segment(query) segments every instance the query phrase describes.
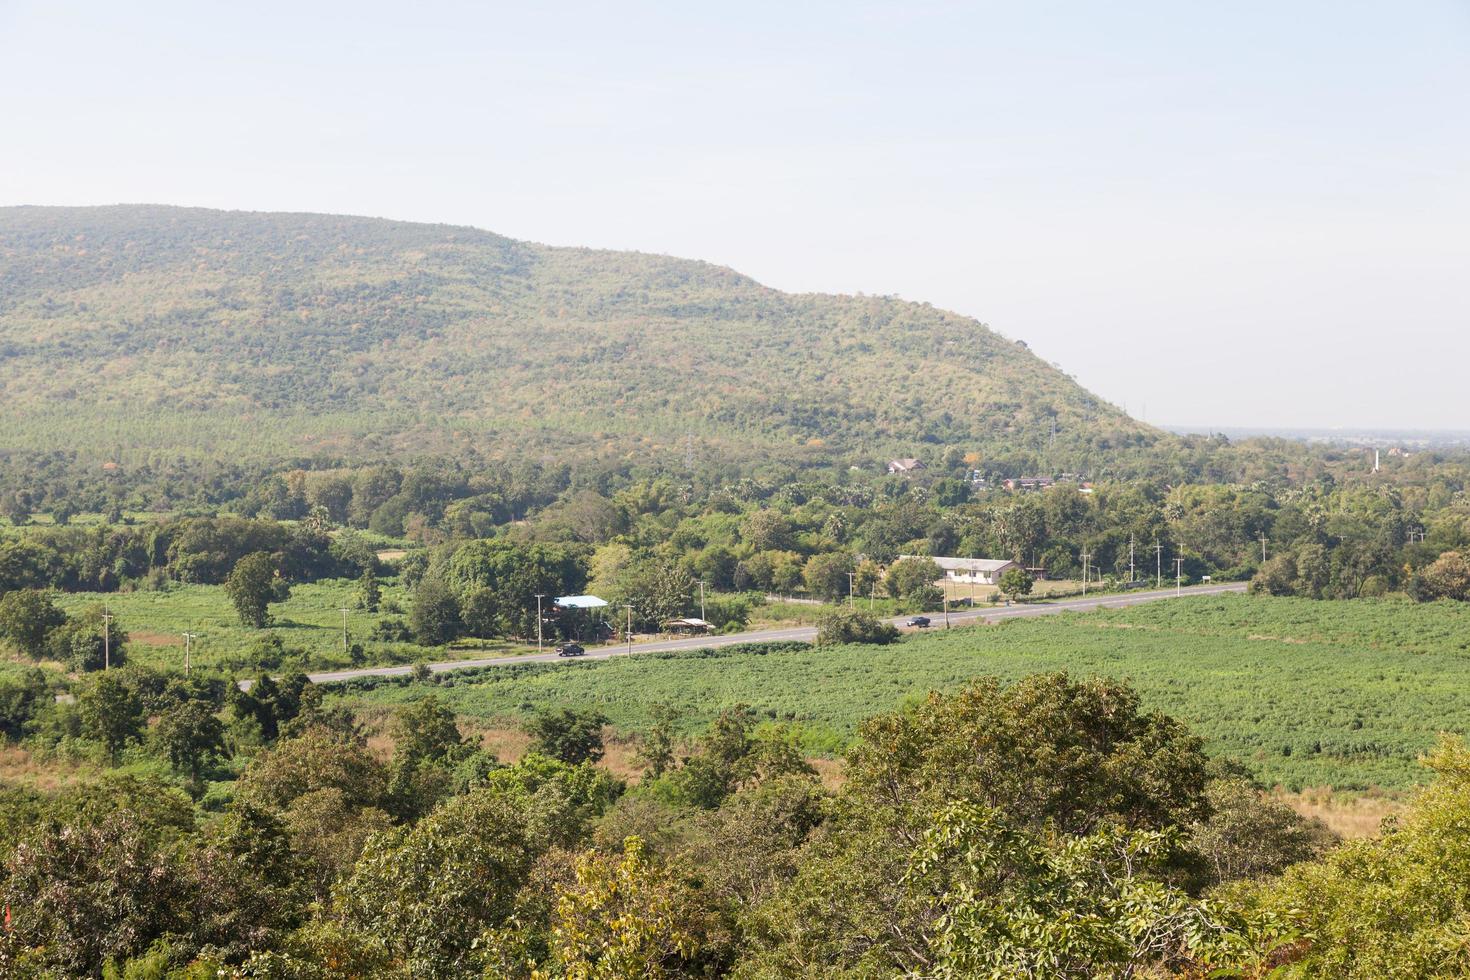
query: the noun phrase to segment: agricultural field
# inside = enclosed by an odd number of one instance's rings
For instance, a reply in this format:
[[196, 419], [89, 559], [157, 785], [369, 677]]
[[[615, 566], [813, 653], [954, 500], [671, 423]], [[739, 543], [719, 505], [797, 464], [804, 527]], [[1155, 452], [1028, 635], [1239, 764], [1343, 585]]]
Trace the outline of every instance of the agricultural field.
[[[545, 707], [565, 705], [596, 707], [625, 732], [648, 727], [653, 706], [666, 703], [682, 711], [685, 732], [699, 731], [721, 708], [746, 702], [767, 718], [795, 723], [810, 752], [839, 753], [864, 719], [934, 690], [954, 689], [975, 676], [994, 675], [1008, 681], [1046, 670], [1125, 679], [1135, 686], [1147, 705], [1186, 722], [1205, 738], [1210, 752], [1242, 761], [1261, 781], [1293, 791], [1316, 786], [1345, 791], [1404, 790], [1425, 778], [1415, 759], [1441, 731], [1470, 732], [1470, 607], [1455, 603], [1414, 604], [1392, 600], [1316, 601], [1229, 595], [1166, 601], [1123, 610], [1071, 614], [911, 636], [892, 646], [853, 646], [819, 649], [801, 645], [738, 647], [670, 654], [646, 654], [600, 662], [495, 668], [438, 678], [437, 690], [458, 713], [475, 718], [516, 718]], [[424, 686], [378, 679], [343, 687], [341, 697], [356, 703], [394, 703], [422, 697]]]

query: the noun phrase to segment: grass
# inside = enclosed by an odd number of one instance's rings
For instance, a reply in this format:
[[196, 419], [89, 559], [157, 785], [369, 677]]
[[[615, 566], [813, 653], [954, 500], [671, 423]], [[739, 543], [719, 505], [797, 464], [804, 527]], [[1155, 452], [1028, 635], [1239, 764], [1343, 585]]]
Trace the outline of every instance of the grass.
[[[247, 673], [256, 668], [248, 650], [265, 633], [242, 625], [222, 586], [176, 585], [165, 590], [112, 593], [77, 593], [57, 595], [58, 605], [71, 614], [102, 603], [117, 616], [117, 622], [130, 636], [128, 651], [131, 661], [161, 668], [182, 668], [184, 649], [183, 633], [190, 630], [198, 636], [192, 643], [191, 660], [196, 670]], [[401, 615], [387, 612], [371, 613], [355, 608], [357, 582], [344, 579], [294, 585], [289, 600], [270, 606], [274, 631], [288, 648], [304, 651], [290, 666], [311, 670], [345, 668], [351, 662], [342, 649], [342, 607], [348, 608], [347, 620], [350, 641], [364, 643], [368, 663], [397, 663], [524, 652], [526, 647], [506, 641], [465, 640], [448, 649], [371, 642], [368, 638], [376, 621]], [[406, 591], [393, 579], [383, 580], [383, 607], [409, 607]]]
[[[625, 732], [649, 726], [652, 706], [664, 702], [682, 709], [686, 732], [701, 729], [721, 708], [747, 702], [765, 717], [798, 723], [810, 750], [836, 752], [853, 736], [862, 720], [932, 690], [954, 689], [975, 676], [996, 675], [1010, 682], [1036, 672], [1065, 670], [1079, 677], [1105, 676], [1128, 680], [1149, 706], [1180, 718], [1204, 737], [1210, 752], [1240, 760], [1265, 782], [1293, 791], [1322, 786], [1347, 791], [1406, 789], [1425, 777], [1415, 760], [1441, 730], [1465, 733], [1470, 721], [1470, 606], [1365, 600], [1332, 602], [1225, 595], [1174, 600], [1114, 611], [1072, 614], [912, 636], [893, 646], [818, 648], [792, 645], [646, 654], [600, 662], [495, 668], [442, 678], [438, 689], [457, 712], [476, 718], [514, 718], [554, 704], [597, 707]], [[422, 686], [375, 680], [343, 693], [351, 701], [390, 704], [422, 696]]]

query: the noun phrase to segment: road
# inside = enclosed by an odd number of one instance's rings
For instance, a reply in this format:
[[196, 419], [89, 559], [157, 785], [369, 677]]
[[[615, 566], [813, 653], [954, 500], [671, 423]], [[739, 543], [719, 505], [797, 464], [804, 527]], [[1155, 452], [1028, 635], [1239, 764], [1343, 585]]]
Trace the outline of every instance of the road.
[[[1176, 589], [1110, 594], [1094, 597], [950, 612], [950, 625], [966, 625], [1105, 608], [1118, 608], [1176, 597]], [[694, 637], [638, 643], [589, 649], [586, 655], [573, 661], [601, 660], [633, 654], [712, 648], [740, 644], [815, 640], [815, 627], [803, 627], [756, 630], [722, 636]], [[460, 660], [429, 664], [429, 670], [436, 673], [472, 668], [566, 661], [552, 653]], [[411, 673], [413, 666], [360, 668], [307, 675], [314, 683], [330, 683], [370, 676], [397, 676]], [[1245, 582], [1186, 587], [1181, 591], [1184, 596], [1212, 595], [1245, 591]], [[943, 615], [931, 613], [932, 629], [943, 629]], [[904, 616], [887, 620], [896, 625], [902, 625], [910, 617]], [[241, 681], [241, 688], [248, 689], [249, 681]]]

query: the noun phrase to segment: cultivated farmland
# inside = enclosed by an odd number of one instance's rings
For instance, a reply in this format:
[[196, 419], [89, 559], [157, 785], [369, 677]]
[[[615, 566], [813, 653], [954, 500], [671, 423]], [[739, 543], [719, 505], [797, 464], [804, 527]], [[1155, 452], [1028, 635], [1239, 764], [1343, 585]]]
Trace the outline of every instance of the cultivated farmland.
[[[1293, 789], [1323, 785], [1345, 790], [1406, 788], [1425, 776], [1415, 760], [1441, 730], [1470, 731], [1470, 607], [1447, 603], [1420, 605], [1386, 600], [1331, 602], [1239, 596], [1217, 596], [920, 635], [889, 647], [739, 647], [675, 654], [648, 654], [596, 663], [498, 668], [440, 678], [438, 688], [457, 712], [476, 717], [514, 717], [557, 704], [596, 706], [620, 728], [636, 731], [649, 725], [651, 707], [664, 702], [683, 710], [686, 731], [697, 731], [722, 708], [744, 702], [770, 719], [795, 722], [812, 751], [838, 752], [864, 719], [934, 689], [953, 689], [974, 676], [992, 674], [1008, 680], [1045, 670], [1126, 679], [1140, 691], [1147, 705], [1185, 721], [1204, 736], [1212, 753], [1237, 758], [1264, 781]], [[395, 703], [421, 696], [424, 686], [377, 680], [343, 691], [348, 699]]]

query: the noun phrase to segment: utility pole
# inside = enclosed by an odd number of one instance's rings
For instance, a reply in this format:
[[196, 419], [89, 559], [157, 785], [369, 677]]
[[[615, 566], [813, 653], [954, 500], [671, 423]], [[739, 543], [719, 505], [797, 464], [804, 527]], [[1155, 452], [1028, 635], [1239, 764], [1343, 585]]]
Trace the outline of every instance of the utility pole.
[[876, 579], [874, 579], [870, 588], [870, 613], [874, 610], [876, 593]]
[[855, 572], [849, 572], [847, 573], [849, 580], [849, 607], [853, 607], [855, 583]]
[[1088, 582], [1089, 562], [1092, 555], [1084, 550], [1081, 554], [1082, 564], [1082, 594], [1084, 598], [1087, 593]]
[[631, 655], [632, 649], [632, 642], [631, 619], [632, 608], [631, 604], [624, 604], [627, 614], [627, 623], [625, 631], [625, 635], [627, 644], [627, 652]]
[[1130, 532], [1130, 541], [1129, 584], [1132, 585], [1135, 580], [1135, 536], [1133, 532]]
[[943, 581], [944, 601], [944, 607], [945, 627], [947, 631], [950, 627], [948, 585], [949, 578], [947, 574]]
[[1182, 565], [1184, 561], [1184, 557], [1176, 557], [1174, 561], [1176, 565], [1176, 596], [1182, 595]]
[[342, 613], [342, 649], [345, 655], [348, 649], [348, 617], [349, 609], [346, 607], [341, 607], [339, 611]]
[[1262, 546], [1262, 564], [1264, 565], [1267, 560], [1267, 545], [1268, 539], [1264, 531], [1260, 537], [1260, 541]]
[[1156, 540], [1155, 548], [1156, 550], [1156, 588], [1162, 589], [1162, 575], [1161, 571], [1162, 553], [1162, 544]]
[[102, 616], [104, 627], [104, 670], [110, 669], [110, 624], [111, 614], [104, 609]]
[[185, 651], [184, 664], [186, 676], [189, 675], [191, 667], [191, 646], [192, 640], [198, 635], [192, 632], [184, 632], [182, 635], [185, 640]]
[[537, 599], [537, 626], [538, 648], [538, 654], [543, 652], [543, 626], [542, 601], [547, 595], [538, 593], [534, 595]]
[[700, 593], [700, 617], [701, 621], [706, 621], [705, 610], [705, 589], [707, 583], [703, 580], [699, 581]]

